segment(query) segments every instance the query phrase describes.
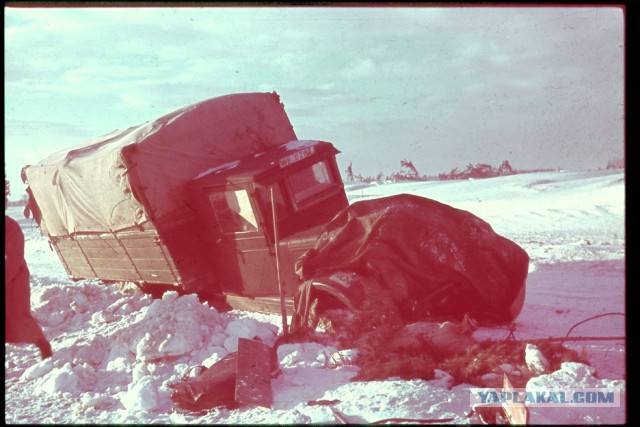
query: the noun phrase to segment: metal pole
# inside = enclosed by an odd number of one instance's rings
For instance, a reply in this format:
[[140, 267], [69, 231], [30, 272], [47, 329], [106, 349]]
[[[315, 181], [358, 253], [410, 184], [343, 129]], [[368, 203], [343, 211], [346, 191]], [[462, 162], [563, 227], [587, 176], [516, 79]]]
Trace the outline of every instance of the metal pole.
[[270, 193], [272, 208], [274, 238], [275, 254], [276, 268], [279, 292], [280, 296], [280, 306], [282, 318], [283, 331], [283, 335], [288, 335], [288, 330], [287, 317], [285, 300], [284, 289], [281, 277], [280, 269], [279, 248], [279, 239], [276, 214], [276, 207], [274, 191], [274, 184], [270, 188]]

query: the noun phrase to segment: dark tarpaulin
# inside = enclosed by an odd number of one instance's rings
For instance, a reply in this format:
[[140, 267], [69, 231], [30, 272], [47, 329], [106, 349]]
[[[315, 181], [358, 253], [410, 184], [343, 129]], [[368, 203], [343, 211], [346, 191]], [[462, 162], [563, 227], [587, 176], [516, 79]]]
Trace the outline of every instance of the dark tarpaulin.
[[[402, 194], [396, 196], [357, 202], [341, 211], [324, 229], [313, 248], [299, 259], [296, 266], [297, 273], [306, 281], [325, 272], [342, 270], [353, 271], [374, 279], [382, 289], [366, 289], [365, 293], [392, 305], [405, 320], [460, 320], [466, 313], [477, 321], [503, 323], [515, 319], [522, 309], [529, 261], [528, 254], [516, 243], [495, 233], [488, 223], [470, 213], [427, 198], [412, 195]], [[380, 299], [380, 291], [386, 298]]]

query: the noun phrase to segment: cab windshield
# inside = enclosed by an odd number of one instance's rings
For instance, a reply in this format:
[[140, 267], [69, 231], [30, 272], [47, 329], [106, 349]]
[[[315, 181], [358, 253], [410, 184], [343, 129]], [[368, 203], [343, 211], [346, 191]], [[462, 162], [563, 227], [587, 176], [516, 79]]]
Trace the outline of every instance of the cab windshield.
[[337, 184], [331, 173], [328, 165], [326, 161], [321, 161], [290, 176], [287, 180], [294, 201], [297, 206], [302, 205], [309, 201], [315, 196], [332, 188]]

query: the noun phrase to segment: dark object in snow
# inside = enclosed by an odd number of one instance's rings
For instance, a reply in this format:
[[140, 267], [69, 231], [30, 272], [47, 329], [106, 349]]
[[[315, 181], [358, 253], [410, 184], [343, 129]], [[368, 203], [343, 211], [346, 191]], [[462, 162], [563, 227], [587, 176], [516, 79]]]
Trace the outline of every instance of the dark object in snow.
[[[405, 322], [424, 320], [460, 320], [467, 314], [476, 321], [488, 323], [508, 323], [516, 318], [523, 306], [529, 259], [528, 254], [514, 242], [495, 233], [489, 224], [471, 213], [419, 196], [403, 194], [395, 196], [357, 202], [341, 211], [324, 229], [317, 241], [315, 247], [298, 260], [295, 271], [306, 281], [333, 271], [351, 271], [368, 279], [368, 287], [363, 290], [365, 299], [374, 299], [396, 311]], [[297, 307], [296, 313], [309, 312], [304, 307]], [[300, 305], [312, 300], [301, 298]]]
[[42, 360], [52, 356], [51, 346], [37, 321], [31, 314], [30, 297], [30, 273], [24, 257], [24, 235], [17, 221], [5, 215], [5, 343], [27, 343], [34, 344], [40, 349]]
[[171, 395], [175, 407], [182, 410], [191, 411], [203, 411], [221, 406], [234, 407], [245, 405], [252, 405], [270, 407], [272, 400], [271, 382], [272, 362], [272, 349], [264, 344], [257, 341], [239, 338], [238, 345], [238, 351], [229, 354], [209, 368], [204, 368], [196, 378], [189, 378], [189, 372], [185, 375], [180, 383], [176, 385]]
[[195, 379], [189, 378], [189, 372], [182, 379], [180, 383], [175, 386], [171, 396], [174, 406], [178, 409], [189, 411], [202, 411], [220, 406], [230, 406], [234, 405], [235, 379], [237, 353], [230, 353], [214, 365], [209, 369], [204, 368]]

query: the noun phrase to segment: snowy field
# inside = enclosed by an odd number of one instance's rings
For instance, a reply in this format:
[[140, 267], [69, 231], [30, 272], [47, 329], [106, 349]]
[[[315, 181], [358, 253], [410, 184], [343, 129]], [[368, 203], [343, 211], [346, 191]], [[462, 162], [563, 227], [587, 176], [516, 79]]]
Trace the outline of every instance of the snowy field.
[[[5, 423], [170, 424], [198, 423], [273, 424], [340, 424], [329, 406], [309, 405], [314, 400], [335, 400], [333, 406], [351, 423], [370, 423], [389, 418], [440, 420], [444, 424], [478, 424], [478, 417], [470, 415], [470, 385], [449, 386], [445, 373], [433, 381], [414, 380], [350, 381], [359, 368], [349, 363], [352, 352], [314, 343], [288, 344], [279, 347], [280, 375], [272, 381], [273, 408], [215, 409], [201, 416], [172, 411], [171, 388], [192, 365], [210, 365], [236, 349], [238, 337], [258, 337], [272, 345], [280, 327], [280, 317], [236, 311], [222, 314], [190, 297], [169, 293], [157, 301], [137, 292], [89, 281], [70, 282], [59, 260], [33, 222], [23, 219], [20, 208], [10, 208], [7, 213], [20, 221], [26, 236], [26, 257], [31, 271], [32, 309], [53, 344], [54, 358], [41, 362], [35, 346], [5, 344]], [[524, 310], [516, 320], [516, 339], [564, 337], [575, 323], [603, 313], [625, 313], [625, 183], [622, 171], [534, 173], [478, 180], [347, 186], [350, 202], [406, 192], [427, 197], [470, 211], [490, 223], [496, 232], [517, 242], [531, 257]], [[626, 422], [625, 341], [570, 341], [571, 348], [585, 351], [591, 365], [565, 364], [561, 370], [531, 379], [526, 387], [603, 388], [622, 391], [623, 402], [619, 408], [569, 407], [530, 407], [531, 424], [616, 424]], [[596, 318], [573, 329], [571, 336], [626, 337], [624, 316], [613, 315]], [[476, 337], [505, 338], [506, 330], [479, 329]]]

